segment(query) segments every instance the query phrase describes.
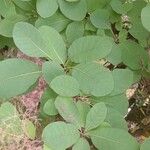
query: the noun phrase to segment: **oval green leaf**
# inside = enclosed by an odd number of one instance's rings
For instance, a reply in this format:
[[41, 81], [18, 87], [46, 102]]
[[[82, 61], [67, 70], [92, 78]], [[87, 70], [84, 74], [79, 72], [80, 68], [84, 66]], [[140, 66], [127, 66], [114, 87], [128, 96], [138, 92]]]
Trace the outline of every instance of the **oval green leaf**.
[[98, 64], [94, 63], [88, 63], [86, 64], [80, 64], [73, 68], [72, 74], [74, 78], [76, 78], [80, 85], [80, 89], [85, 93], [87, 94], [91, 94], [98, 97], [107, 95], [111, 93], [114, 87], [114, 80], [112, 74], [109, 70], [102, 66]]
[[44, 18], [50, 17], [51, 16], [57, 11], [58, 7], [57, 0], [37, 0], [36, 5], [37, 11], [40, 16]]
[[51, 81], [56, 77], [60, 75], [63, 75], [64, 73], [64, 71], [60, 64], [57, 63], [52, 61], [47, 61], [49, 62], [45, 62], [42, 67], [42, 71], [44, 78], [49, 85], [50, 86]]
[[81, 120], [79, 112], [77, 107], [73, 101], [73, 99], [72, 98], [62, 97], [59, 96], [56, 98], [55, 105], [60, 115], [69, 123], [71, 123], [75, 125], [80, 129], [83, 125], [81, 124]]
[[95, 61], [99, 59], [101, 59], [105, 57], [110, 53], [113, 46], [113, 42], [111, 38], [107, 37], [91, 36], [87, 36], [80, 38], [74, 41], [70, 47], [68, 51], [69, 55], [69, 56], [73, 62], [78, 63], [85, 63]]
[[84, 19], [86, 15], [87, 11], [87, 5], [85, 0], [81, 0], [78, 2], [71, 3], [64, 0], [58, 0], [58, 1], [60, 8], [61, 12], [68, 18], [75, 21], [80, 21]]
[[78, 142], [73, 146], [72, 150], [90, 150], [90, 146], [87, 140], [83, 138], [80, 138]]
[[62, 96], [66, 96], [71, 97], [78, 95], [80, 91], [79, 90], [79, 84], [76, 79], [70, 76], [66, 75], [61, 75], [57, 77], [52, 80], [50, 85], [53, 90], [58, 94]]
[[71, 124], [67, 124], [63, 122], [56, 122], [52, 123], [48, 125], [44, 128], [43, 135], [42, 135], [44, 143], [49, 147], [52, 149], [57, 150], [63, 150], [68, 148], [73, 145], [73, 144], [77, 142], [77, 141], [80, 137], [78, 130], [75, 126]]
[[148, 54], [144, 48], [138, 44], [134, 42], [128, 41], [125, 42], [120, 45], [120, 49], [122, 50], [122, 59], [123, 63], [129, 67], [134, 70], [138, 70], [143, 69], [141, 68], [147, 66], [149, 57], [148, 58]]
[[19, 95], [27, 91], [30, 87], [31, 86], [36, 82], [38, 78], [41, 74], [41, 72], [39, 68], [36, 64], [31, 63], [31, 62], [19, 59], [6, 59], [8, 60], [1, 61], [0, 64], [0, 71], [1, 69], [0, 78], [0, 98], [5, 98], [7, 99], [17, 95]]
[[144, 27], [150, 32], [150, 20], [149, 22], [150, 18], [150, 12], [149, 14], [150, 10], [150, 4], [147, 5], [147, 6], [142, 9], [141, 16], [141, 20]]
[[135, 139], [136, 138], [134, 138], [126, 131], [121, 129], [111, 128], [98, 128], [100, 129], [91, 131], [90, 135], [93, 143], [98, 149], [105, 150], [139, 150], [139, 145]]
[[102, 124], [104, 121], [107, 115], [107, 109], [106, 105], [102, 102], [100, 103], [98, 103], [94, 105], [88, 113], [87, 115], [86, 122], [86, 127], [85, 125], [86, 130], [90, 130], [95, 128]]
[[46, 103], [44, 104], [43, 109], [44, 113], [48, 115], [53, 116], [58, 114], [58, 112], [56, 108], [54, 102], [55, 104], [55, 100], [53, 99], [48, 99]]

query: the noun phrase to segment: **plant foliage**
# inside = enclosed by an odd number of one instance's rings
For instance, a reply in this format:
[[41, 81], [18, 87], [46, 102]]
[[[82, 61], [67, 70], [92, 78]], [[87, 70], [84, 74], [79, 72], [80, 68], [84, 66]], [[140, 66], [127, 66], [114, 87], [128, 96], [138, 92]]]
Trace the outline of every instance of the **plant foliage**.
[[[26, 92], [35, 84], [39, 77], [43, 76], [47, 83], [47, 87], [41, 99], [40, 112], [40, 116], [43, 123], [47, 118], [53, 118], [54, 122], [49, 123], [43, 130], [42, 136], [45, 150], [64, 150], [71, 147], [74, 150], [89, 150], [93, 147], [100, 150], [148, 150], [150, 146], [149, 140], [147, 140], [140, 146], [132, 136], [128, 133], [126, 123], [123, 118], [127, 111], [128, 104], [125, 96], [125, 91], [134, 83], [139, 81], [142, 76], [150, 77], [150, 61], [148, 51], [150, 44], [150, 2], [142, 0], [54, 0], [0, 0], [0, 48], [7, 46], [11, 48], [17, 48], [28, 56], [41, 58], [44, 62], [42, 66], [38, 66], [30, 61], [12, 58], [6, 60], [0, 61], [0, 97], [2, 101], [7, 101], [11, 98], [22, 94]], [[0, 121], [5, 120], [14, 113], [13, 106], [7, 102], [0, 106]], [[25, 126], [28, 136], [33, 140], [35, 136], [35, 128], [31, 122], [27, 121]], [[15, 120], [19, 127], [20, 121], [18, 116]], [[60, 119], [56, 122], [58, 115]], [[6, 109], [10, 110], [7, 113]]]

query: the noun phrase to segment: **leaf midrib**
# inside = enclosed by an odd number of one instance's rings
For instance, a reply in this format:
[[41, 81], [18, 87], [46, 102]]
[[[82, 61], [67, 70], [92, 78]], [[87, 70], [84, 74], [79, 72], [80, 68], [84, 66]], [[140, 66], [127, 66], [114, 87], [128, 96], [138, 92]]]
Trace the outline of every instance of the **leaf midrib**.
[[29, 76], [35, 74], [39, 74], [43, 72], [41, 71], [37, 71], [33, 72], [30, 72], [17, 75], [13, 76], [7, 78], [1, 79], [1, 83], [4, 82], [8, 81], [9, 80], [22, 77]]

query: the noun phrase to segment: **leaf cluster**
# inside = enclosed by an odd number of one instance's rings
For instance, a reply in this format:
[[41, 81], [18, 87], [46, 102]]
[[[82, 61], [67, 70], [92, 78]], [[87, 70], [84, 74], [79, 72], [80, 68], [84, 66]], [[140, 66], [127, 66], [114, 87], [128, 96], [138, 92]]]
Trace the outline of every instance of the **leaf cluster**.
[[[74, 150], [88, 150], [93, 149], [108, 150], [147, 150], [150, 145], [149, 139], [140, 146], [132, 136], [128, 132], [124, 116], [127, 112], [128, 104], [125, 94], [126, 90], [134, 83], [139, 81], [142, 76], [150, 76], [150, 61], [148, 51], [150, 44], [150, 6], [149, 2], [138, 0], [125, 0], [53, 0], [0, 0], [0, 13], [1, 17], [0, 24], [0, 48], [7, 46], [11, 48], [17, 48], [25, 54], [31, 57], [40, 57], [44, 62], [42, 66], [38, 66], [30, 61], [13, 58], [0, 61], [0, 97], [4, 102], [13, 97], [27, 92], [29, 88], [35, 84], [39, 77], [43, 76], [47, 84], [47, 88], [42, 96], [40, 108], [40, 116], [44, 122], [47, 117], [57, 120], [58, 115], [60, 119], [49, 124], [43, 129], [42, 138], [44, 142], [44, 150], [64, 150], [71, 147]], [[5, 114], [5, 106], [12, 107], [6, 102], [0, 111]]]

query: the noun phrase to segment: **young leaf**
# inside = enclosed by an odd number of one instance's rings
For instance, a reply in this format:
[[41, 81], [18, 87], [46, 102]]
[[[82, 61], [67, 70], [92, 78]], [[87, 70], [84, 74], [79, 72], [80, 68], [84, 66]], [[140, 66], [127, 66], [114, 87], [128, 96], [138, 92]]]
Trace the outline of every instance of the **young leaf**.
[[43, 150], [52, 150], [52, 149], [48, 147], [48, 146], [44, 144], [43, 146]]
[[113, 44], [112, 39], [108, 37], [91, 36], [87, 36], [78, 39], [73, 42], [68, 51], [69, 55], [69, 56], [73, 62], [80, 63], [84, 63], [91, 62], [95, 60], [101, 59], [107, 56], [111, 51]]
[[100, 96], [104, 96], [108, 94], [110, 94], [114, 87], [114, 81], [111, 72], [107, 69], [100, 65], [95, 63], [88, 63], [86, 64], [80, 64], [76, 66], [73, 70], [72, 74], [74, 78], [76, 78], [80, 85], [80, 89], [85, 93], [87, 94], [91, 94], [98, 97]]
[[85, 125], [86, 130], [90, 130], [95, 128], [97, 127], [102, 123], [103, 123], [106, 117], [107, 113], [107, 108], [103, 102], [99, 103], [98, 103], [93, 106], [87, 115], [86, 122], [86, 127]]
[[55, 150], [63, 150], [68, 148], [73, 145], [73, 144], [77, 142], [77, 141], [80, 137], [78, 130], [75, 126], [71, 124], [67, 124], [63, 122], [55, 122], [50, 124], [44, 128], [43, 135], [42, 135], [44, 143], [49, 147]]
[[105, 150], [139, 150], [139, 145], [135, 139], [126, 131], [121, 129], [111, 128], [99, 128], [96, 130], [94, 130], [90, 132], [90, 135], [93, 143], [98, 149]]
[[87, 140], [83, 138], [80, 138], [78, 142], [73, 146], [72, 150], [90, 150], [90, 146]]
[[24, 132], [27, 136], [29, 138], [33, 140], [35, 139], [36, 133], [36, 128], [33, 123], [29, 120], [23, 120], [23, 128]]
[[66, 75], [61, 75], [57, 77], [52, 80], [50, 85], [53, 90], [58, 94], [62, 96], [66, 96], [71, 97], [78, 95], [80, 91], [79, 90], [79, 84], [76, 79], [70, 76]]
[[60, 8], [61, 12], [68, 18], [75, 21], [79, 21], [83, 20], [86, 15], [87, 11], [87, 5], [85, 0], [81, 0], [78, 2], [73, 2], [75, 3], [68, 2], [64, 0], [58, 0], [58, 1]]
[[[40, 117], [44, 117], [42, 118], [46, 117], [47, 117], [47, 116], [44, 111], [45, 108], [43, 108], [48, 106], [45, 105], [48, 100], [55, 100], [57, 96], [57, 95], [53, 90], [48, 87], [47, 87], [44, 92], [41, 98], [40, 105]], [[47, 108], [46, 109], [47, 111]]]
[[8, 60], [1, 61], [0, 64], [0, 71], [1, 69], [0, 78], [0, 96], [1, 98], [5, 98], [7, 99], [12, 97], [23, 93], [27, 91], [30, 86], [31, 86], [36, 82], [38, 78], [41, 74], [41, 72], [39, 68], [36, 64], [31, 63], [31, 62], [19, 59], [6, 59]]
[[77, 107], [73, 101], [73, 99], [72, 98], [62, 97], [59, 96], [56, 98], [55, 105], [59, 113], [66, 121], [75, 125], [79, 128], [82, 126], [85, 126], [81, 124], [81, 120], [79, 112]]
[[47, 100], [48, 101], [44, 104], [43, 109], [44, 113], [48, 115], [53, 116], [58, 114], [58, 112], [56, 108], [54, 102], [55, 104], [55, 100], [54, 99], [51, 99]]
[[50, 17], [51, 16], [57, 11], [58, 7], [57, 0], [37, 0], [36, 5], [37, 11], [40, 16], [44, 18]]

